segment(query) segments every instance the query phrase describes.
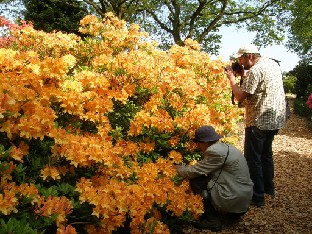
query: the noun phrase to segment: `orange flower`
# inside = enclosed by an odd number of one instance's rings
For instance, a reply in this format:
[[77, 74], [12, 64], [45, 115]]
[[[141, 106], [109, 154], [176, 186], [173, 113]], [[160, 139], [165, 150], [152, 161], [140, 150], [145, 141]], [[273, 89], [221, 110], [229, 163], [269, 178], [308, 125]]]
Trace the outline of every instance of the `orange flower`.
[[27, 197], [31, 197], [34, 199], [30, 202], [33, 204], [38, 201], [39, 197], [38, 189], [33, 184], [29, 184], [25, 183], [27, 184], [22, 184], [17, 187], [16, 189], [22, 196]]
[[[132, 233], [149, 230], [153, 227], [154, 233], [168, 233], [168, 228], [162, 223], [158, 212], [153, 212], [155, 205], [164, 206], [175, 215], [181, 215], [187, 210], [197, 217], [202, 211], [202, 203], [199, 197], [192, 194], [187, 182], [183, 181], [180, 186], [175, 186], [171, 178], [177, 173], [171, 162], [182, 162], [181, 147], [194, 152], [195, 147], [192, 142], [180, 143], [180, 137], [192, 137], [196, 128], [205, 124], [211, 124], [224, 136], [223, 140], [231, 142], [235, 140], [236, 120], [242, 116], [241, 111], [231, 105], [230, 100], [231, 89], [223, 72], [224, 63], [220, 60], [211, 60], [208, 54], [201, 50], [198, 43], [189, 39], [185, 41], [186, 46], [175, 45], [168, 51], [159, 50], [156, 44], [147, 40], [142, 40], [146, 35], [138, 25], [133, 24], [128, 27], [126, 23], [109, 13], [102, 19], [92, 16], [87, 16], [81, 20], [80, 32], [88, 34], [88, 40], [83, 40], [74, 34], [64, 34], [60, 32], [46, 33], [29, 26], [19, 29], [15, 28], [11, 33], [14, 38], [14, 48], [0, 48], [0, 131], [4, 133], [11, 139], [16, 137], [20, 138], [45, 140], [47, 136], [54, 141], [51, 157], [67, 161], [70, 167], [46, 166], [41, 170], [42, 180], [60, 180], [69, 172], [74, 173], [77, 168], [95, 168], [97, 174], [89, 179], [82, 179], [76, 183], [76, 189], [80, 194], [79, 199], [80, 203], [87, 202], [93, 206], [93, 214], [99, 218], [100, 225], [96, 227], [92, 226], [87, 229], [91, 233], [110, 233], [123, 225], [128, 214], [131, 219], [130, 227]], [[3, 192], [0, 197], [1, 211], [7, 214], [15, 212], [18, 204], [14, 194], [27, 197], [33, 197], [32, 203], [37, 205], [34, 213], [48, 217], [56, 215], [57, 233], [76, 233], [73, 227], [66, 224], [66, 215], [70, 213], [72, 208], [71, 202], [64, 197], [41, 198], [33, 184], [24, 184], [16, 186], [5, 179], [15, 179], [10, 175], [16, 166], [13, 162], [3, 162], [9, 169], [1, 172], [1, 188]], [[141, 152], [148, 153], [159, 149], [158, 141], [150, 140], [154, 131], [160, 138], [164, 135], [169, 138], [168, 144], [173, 150], [155, 162], [153, 158], [147, 158], [150, 163], [142, 163]], [[21, 163], [28, 152], [26, 142], [12, 147], [11, 157]], [[121, 103], [128, 107], [134, 107], [126, 120], [120, 123], [111, 116], [118, 115], [117, 103]], [[147, 220], [147, 214], [155, 216]], [[120, 128], [120, 134], [114, 134]], [[88, 132], [89, 127], [94, 131]]]
[[38, 207], [35, 211], [35, 213], [44, 216], [49, 217], [54, 214], [57, 214], [56, 223], [57, 227], [61, 227], [66, 221], [66, 215], [71, 213], [73, 208], [73, 207], [70, 200], [63, 196], [61, 197], [53, 197], [49, 196], [46, 200], [42, 195], [38, 201], [37, 205]]
[[13, 146], [10, 152], [11, 157], [20, 162], [23, 162], [23, 156], [27, 155], [28, 154], [29, 146], [23, 142], [21, 142], [18, 148], [15, 146]]
[[66, 225], [68, 226], [63, 226], [58, 228], [57, 230], [57, 234], [77, 234], [76, 229], [70, 225]]
[[55, 180], [61, 179], [59, 170], [55, 167], [46, 165], [41, 171], [41, 178], [42, 176], [43, 180], [47, 180], [51, 178]]
[[181, 153], [173, 150], [174, 151], [170, 151], [168, 155], [169, 159], [172, 160], [173, 163], [178, 163], [182, 162], [182, 160], [183, 158]]
[[173, 136], [175, 137], [170, 138], [168, 141], [169, 146], [174, 147], [178, 144], [180, 139], [179, 138], [178, 136]]
[[150, 231], [148, 230], [154, 230], [153, 233], [154, 234], [169, 234], [171, 233], [167, 225], [159, 221], [158, 221], [153, 217], [148, 219], [147, 220], [144, 226], [146, 227], [144, 228], [147, 233]]
[[146, 153], [148, 153], [154, 150], [155, 146], [155, 142], [150, 142], [148, 138], [147, 141], [148, 142], [144, 142], [140, 141], [139, 144], [140, 150]]
[[18, 199], [14, 196], [16, 196], [15, 192], [11, 190], [4, 189], [3, 191], [3, 195], [1, 192], [0, 195], [0, 210], [4, 215], [8, 215], [12, 213], [12, 212], [17, 213], [18, 211], [16, 208], [16, 207], [18, 204]]

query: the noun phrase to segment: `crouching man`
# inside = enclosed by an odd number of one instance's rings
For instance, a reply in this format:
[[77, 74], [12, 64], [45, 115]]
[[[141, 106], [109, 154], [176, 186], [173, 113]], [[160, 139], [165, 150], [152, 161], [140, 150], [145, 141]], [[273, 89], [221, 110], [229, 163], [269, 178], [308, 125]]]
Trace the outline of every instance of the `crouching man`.
[[218, 141], [223, 137], [216, 133], [212, 126], [203, 126], [196, 130], [194, 141], [199, 149], [203, 154], [202, 160], [193, 165], [186, 166], [176, 165], [177, 174], [185, 179], [189, 179], [190, 185], [194, 193], [202, 196], [204, 204], [204, 214], [192, 224], [197, 228], [202, 229], [209, 229], [213, 231], [220, 231], [222, 227], [218, 214], [219, 212], [226, 213], [227, 216], [238, 220], [247, 210], [251, 202], [253, 191], [253, 184], [250, 178], [249, 170], [245, 158], [239, 150], [233, 146]]

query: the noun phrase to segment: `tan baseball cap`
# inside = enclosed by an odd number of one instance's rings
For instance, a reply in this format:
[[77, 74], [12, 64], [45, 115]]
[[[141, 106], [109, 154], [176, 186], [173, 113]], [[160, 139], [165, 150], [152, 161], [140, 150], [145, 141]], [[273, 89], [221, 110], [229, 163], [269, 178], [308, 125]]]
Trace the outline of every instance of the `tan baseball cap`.
[[244, 46], [240, 47], [236, 55], [237, 58], [243, 55], [244, 54], [260, 54], [259, 50], [258, 49], [255, 45], [251, 44], [246, 44], [248, 45], [242, 45]]

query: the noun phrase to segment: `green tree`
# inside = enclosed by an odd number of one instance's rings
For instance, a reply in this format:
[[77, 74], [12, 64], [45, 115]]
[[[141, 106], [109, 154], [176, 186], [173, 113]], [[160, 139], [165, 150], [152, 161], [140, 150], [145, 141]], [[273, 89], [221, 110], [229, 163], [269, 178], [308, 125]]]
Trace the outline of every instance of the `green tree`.
[[287, 47], [299, 55], [303, 59], [311, 61], [312, 55], [312, 30], [311, 32], [312, 24], [312, 6], [311, 1], [301, 0], [297, 0], [295, 1], [291, 1], [290, 9], [291, 13], [291, 17], [289, 19], [290, 30], [289, 33], [290, 34], [289, 39], [287, 43]]
[[[54, 11], [60, 13], [51, 16], [51, 9], [45, 16], [49, 18], [58, 18], [54, 20], [60, 20], [59, 24], [69, 22], [61, 20], [61, 13], [65, 15], [69, 12], [63, 13], [66, 4], [69, 8], [72, 6], [78, 6], [89, 13], [95, 14], [103, 17], [105, 13], [112, 12], [119, 18], [125, 20], [130, 23], [139, 23], [143, 29], [153, 35], [153, 38], [160, 42], [161, 46], [165, 48], [175, 43], [179, 45], [184, 45], [185, 40], [190, 38], [199, 42], [205, 50], [212, 54], [216, 54], [220, 46], [221, 36], [219, 32], [220, 27], [225, 26], [231, 26], [235, 25], [237, 28], [244, 27], [249, 31], [257, 32], [255, 43], [264, 46], [274, 43], [278, 43], [283, 40], [286, 29], [280, 22], [285, 22], [283, 13], [287, 5], [282, 5], [281, 1], [277, 0], [266, 1], [264, 0], [252, 0], [248, 1], [234, 0], [219, 0], [215, 1], [207, 0], [96, 0], [53, 0], [49, 0], [58, 8]], [[25, 2], [33, 2], [33, 4], [41, 4], [42, 1], [34, 0], [22, 0]], [[37, 16], [44, 18], [44, 13], [39, 7], [40, 12]], [[69, 17], [73, 23], [77, 17]], [[49, 25], [49, 20], [44, 23]], [[61, 4], [61, 6], [56, 6], [57, 4]], [[37, 20], [33, 18], [34, 23]]]
[[[79, 0], [77, 1], [82, 1], [88, 5], [89, 5], [91, 11], [95, 12], [95, 13], [103, 18], [107, 12], [112, 12], [120, 19], [125, 20], [128, 22], [133, 22], [136, 18], [138, 14], [140, 14], [148, 4], [149, 1], [143, 0], [99, 0], [95, 1], [91, 0]], [[145, 4], [144, 6], [144, 2], [146, 2]]]
[[26, 9], [23, 12], [25, 20], [33, 23], [35, 29], [39, 30], [43, 30], [47, 32], [50, 32], [54, 30], [66, 32], [79, 34], [78, 27], [79, 29], [79, 22], [88, 12], [84, 7], [86, 6], [82, 3], [77, 1], [72, 1], [70, 5], [66, 1], [50, 0], [23, 0], [24, 5]]
[[[179, 45], [183, 45], [185, 40], [190, 38], [199, 42], [203, 48], [207, 50], [211, 53], [217, 53], [221, 37], [219, 30], [221, 26], [227, 26], [246, 27], [248, 31], [252, 31], [257, 32], [257, 40], [254, 42], [263, 46], [282, 41], [284, 37], [285, 28], [279, 22], [278, 17], [284, 17], [280, 10], [282, 10], [280, 1], [274, 0], [270, 1], [258, 0], [246, 1], [234, 0], [221, 0], [217, 1], [205, 0], [157, 0], [125, 1], [102, 0], [98, 1], [86, 0], [82, 0], [86, 3], [93, 7], [96, 12], [101, 15], [109, 10], [113, 11], [120, 18], [125, 19], [130, 22], [134, 22], [138, 23], [147, 31], [160, 41], [165, 48], [174, 43]], [[129, 4], [132, 5], [131, 17], [124, 13], [120, 14]]]
[[[280, 15], [278, 1], [264, 1], [260, 0], [256, 1], [244, 1], [222, 0], [218, 1], [202, 0], [195, 1], [179, 0], [172, 0], [170, 1], [162, 0], [149, 1], [149, 7], [146, 6], [144, 13], [150, 16], [148, 21], [142, 19], [142, 25], [149, 31], [155, 32], [161, 39], [161, 41], [166, 41], [165, 39], [169, 34], [176, 44], [183, 45], [186, 38], [190, 38], [199, 42], [203, 48], [212, 53], [217, 52], [221, 38], [219, 30], [222, 26], [235, 26], [238, 28], [245, 27], [249, 31], [257, 32], [257, 39], [255, 43], [265, 46], [274, 42], [283, 40], [283, 35], [284, 29], [277, 22], [275, 15]], [[161, 30], [157, 30], [160, 26]]]

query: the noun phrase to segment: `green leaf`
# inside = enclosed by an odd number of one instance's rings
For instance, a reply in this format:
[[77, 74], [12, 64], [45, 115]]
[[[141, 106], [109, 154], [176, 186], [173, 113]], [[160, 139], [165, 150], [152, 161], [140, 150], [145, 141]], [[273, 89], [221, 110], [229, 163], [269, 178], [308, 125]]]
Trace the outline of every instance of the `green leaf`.
[[27, 220], [25, 219], [17, 220], [19, 219], [14, 218], [10, 218], [7, 222], [6, 224], [2, 218], [0, 221], [0, 234], [35, 234], [39, 233], [35, 229], [31, 228]]

